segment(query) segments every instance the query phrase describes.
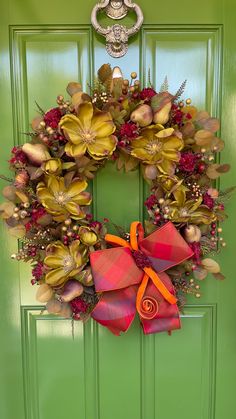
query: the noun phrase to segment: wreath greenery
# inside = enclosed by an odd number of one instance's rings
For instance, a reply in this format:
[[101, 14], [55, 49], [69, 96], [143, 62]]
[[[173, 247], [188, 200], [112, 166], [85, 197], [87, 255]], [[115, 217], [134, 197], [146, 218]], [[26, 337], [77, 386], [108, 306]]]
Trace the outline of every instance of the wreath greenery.
[[[94, 220], [89, 210], [92, 199], [91, 194], [86, 191], [89, 182], [108, 160], [113, 160], [119, 170], [135, 170], [139, 164], [144, 178], [150, 185], [151, 193], [145, 202], [148, 218], [144, 224], [147, 235], [171, 222], [188, 245], [192, 254], [166, 271], [178, 300], [178, 309], [182, 308], [185, 302], [185, 294], [194, 294], [198, 299], [201, 295], [199, 281], [205, 279], [209, 271], [217, 279], [223, 279], [219, 264], [208, 256], [217, 252], [226, 245], [221, 235], [222, 229], [219, 225], [226, 217], [224, 204], [235, 188], [220, 191], [215, 188], [215, 180], [229, 170], [229, 165], [216, 163], [216, 154], [224, 148], [224, 142], [215, 135], [219, 128], [219, 121], [204, 111], [198, 111], [189, 98], [183, 102], [180, 98], [184, 91], [185, 81], [174, 95], [169, 93], [166, 79], [158, 93], [152, 85], [142, 88], [135, 72], [131, 73], [131, 81], [123, 79], [119, 68], [111, 69], [110, 65], [104, 64], [98, 71], [97, 77], [89, 95], [83, 92], [80, 83], [68, 83], [67, 91], [72, 99], [66, 101], [63, 96], [57, 96], [57, 106], [45, 112], [38, 105], [39, 115], [32, 122], [32, 131], [27, 134], [31, 139], [23, 145], [14, 147], [9, 162], [15, 178], [3, 189], [3, 196], [8, 200], [0, 206], [1, 217], [5, 220], [10, 232], [20, 240], [19, 253], [11, 255], [12, 259], [28, 262], [32, 265], [32, 285], [37, 284], [37, 300], [45, 304], [48, 312], [79, 320], [87, 320], [101, 299], [102, 294], [96, 286], [90, 255], [110, 247], [106, 236], [110, 220]], [[138, 256], [146, 267], [149, 263], [140, 251]], [[127, 240], [127, 233], [117, 227], [120, 237]], [[152, 294], [144, 309], [152, 310]], [[135, 258], [136, 264], [140, 270], [140, 261]], [[172, 329], [169, 325], [161, 330]]]

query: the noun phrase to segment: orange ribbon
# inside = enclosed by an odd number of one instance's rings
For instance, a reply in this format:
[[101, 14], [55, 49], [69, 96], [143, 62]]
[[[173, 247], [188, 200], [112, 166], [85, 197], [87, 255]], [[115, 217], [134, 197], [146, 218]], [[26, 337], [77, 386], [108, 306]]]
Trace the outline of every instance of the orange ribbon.
[[[174, 295], [170, 293], [166, 287], [152, 267], [148, 266], [143, 268], [144, 274], [142, 281], [138, 289], [136, 300], [136, 307], [139, 314], [143, 317], [148, 319], [152, 318], [152, 312], [156, 312], [159, 308], [152, 306], [158, 303], [150, 297], [146, 297], [142, 305], [142, 301], [148, 284], [149, 279], [150, 279], [165, 299], [167, 301], [171, 304], [176, 304], [177, 300]], [[106, 234], [105, 239], [107, 242], [118, 245], [122, 247], [127, 247], [134, 251], [139, 251], [139, 240], [142, 240], [144, 237], [144, 230], [140, 222], [132, 222], [130, 229], [130, 240], [129, 244], [126, 240], [114, 235]]]

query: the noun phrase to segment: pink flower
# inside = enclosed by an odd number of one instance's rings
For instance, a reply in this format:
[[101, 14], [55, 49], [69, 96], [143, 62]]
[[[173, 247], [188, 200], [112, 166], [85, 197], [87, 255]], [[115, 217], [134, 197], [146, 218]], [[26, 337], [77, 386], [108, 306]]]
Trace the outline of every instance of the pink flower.
[[140, 96], [139, 94], [141, 100], [150, 101], [152, 97], [156, 95], [156, 91], [152, 88], [145, 88], [140, 92]]
[[26, 170], [20, 170], [16, 175], [14, 185], [18, 188], [23, 188], [28, 184], [29, 180], [29, 176]]
[[69, 302], [70, 305], [74, 315], [75, 315], [82, 312], [83, 313], [85, 313], [89, 307], [87, 303], [79, 297], [75, 297], [72, 301]]
[[219, 195], [219, 191], [217, 189], [213, 188], [209, 188], [207, 191], [208, 195], [213, 199], [217, 199]]
[[149, 210], [153, 208], [153, 206], [157, 203], [157, 199], [155, 195], [153, 194], [151, 194], [144, 203], [144, 204]]
[[50, 110], [44, 115], [44, 121], [46, 125], [52, 127], [50, 128], [56, 129], [62, 116], [61, 112], [59, 108], [54, 108]]
[[188, 172], [192, 172], [195, 170], [196, 162], [198, 161], [198, 157], [194, 154], [191, 152], [183, 152], [182, 154], [181, 152], [181, 157], [179, 163], [179, 168], [181, 171]]

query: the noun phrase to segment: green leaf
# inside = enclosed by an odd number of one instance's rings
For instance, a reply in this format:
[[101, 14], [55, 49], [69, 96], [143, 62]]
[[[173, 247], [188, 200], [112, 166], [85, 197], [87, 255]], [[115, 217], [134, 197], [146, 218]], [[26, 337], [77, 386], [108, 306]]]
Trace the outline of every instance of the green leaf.
[[145, 231], [147, 235], [148, 235], [155, 231], [156, 230], [156, 226], [150, 221], [149, 220], [145, 220], [144, 223]]
[[216, 200], [217, 203], [225, 203], [229, 201], [232, 197], [236, 190], [236, 186], [233, 186], [219, 191], [219, 195], [217, 199]]
[[116, 101], [117, 100], [121, 97], [122, 91], [123, 79], [113, 79], [113, 86], [112, 93]]
[[177, 100], [181, 97], [184, 92], [186, 86], [187, 80], [184, 80], [184, 81], [181, 85], [179, 89], [177, 91], [174, 96], [174, 99]]
[[214, 273], [212, 274], [216, 280], [224, 280], [225, 278], [225, 276], [220, 272], [218, 273]]
[[230, 169], [230, 165], [228, 164], [222, 164], [224, 165], [220, 165], [217, 169], [216, 168], [217, 172], [222, 173], [227, 173]]
[[152, 111], [157, 112], [162, 109], [165, 105], [171, 101], [173, 97], [170, 93], [166, 92], [161, 92], [152, 97], [151, 102]]
[[166, 75], [160, 89], [160, 92], [168, 92], [169, 88], [169, 85], [167, 76]]
[[131, 156], [128, 156], [128, 158], [126, 158], [125, 163], [125, 168], [126, 172], [128, 172], [133, 170], [138, 166], [139, 162], [139, 160]]
[[221, 164], [223, 165], [217, 164], [210, 164], [207, 169], [206, 174], [209, 178], [214, 180], [218, 178], [221, 174], [223, 174], [227, 173], [230, 169], [230, 165], [228, 164]]

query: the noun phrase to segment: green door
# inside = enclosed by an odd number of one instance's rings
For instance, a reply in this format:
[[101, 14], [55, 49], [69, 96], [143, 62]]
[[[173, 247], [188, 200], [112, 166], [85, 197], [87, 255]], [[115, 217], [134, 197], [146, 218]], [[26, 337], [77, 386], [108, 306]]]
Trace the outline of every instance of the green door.
[[[230, 219], [224, 225], [224, 237], [229, 246], [222, 254], [220, 261], [227, 280], [220, 283], [210, 277], [202, 284], [202, 299], [190, 297], [182, 321], [182, 329], [169, 337], [166, 333], [144, 336], [136, 321], [128, 333], [119, 338], [91, 321], [84, 326], [78, 322], [74, 325], [74, 340], [70, 321], [41, 313], [42, 308], [35, 302], [35, 290], [30, 285], [30, 271], [26, 266], [10, 260], [9, 256], [17, 247], [1, 224], [1, 243], [0, 322], [1, 342], [0, 373], [0, 419], [64, 419], [68, 418], [89, 419], [230, 419], [235, 419], [236, 348], [235, 303], [236, 288], [234, 267], [236, 242], [235, 202], [231, 202], [228, 208]], [[223, 187], [236, 184], [235, 147], [236, 117], [235, 46], [236, 29], [235, 22], [236, 5], [233, 0], [164, 1], [137, 0], [145, 15], [145, 23], [141, 32], [131, 41], [127, 55], [120, 59], [111, 59], [105, 51], [103, 38], [94, 34], [90, 24], [90, 13], [96, 0], [47, 1], [23, 0], [9, 0], [1, 3], [0, 24], [1, 172], [8, 174], [7, 164], [10, 148], [26, 139], [22, 133], [29, 130], [29, 122], [35, 113], [35, 100], [45, 109], [54, 106], [53, 98], [64, 93], [68, 81], [79, 80], [85, 89], [99, 66], [107, 62], [121, 67], [126, 77], [133, 71], [137, 71], [144, 82], [149, 70], [154, 84], [158, 89], [166, 74], [169, 80], [171, 92], [187, 78], [186, 97], [191, 97], [198, 107], [205, 108], [222, 119], [222, 137], [227, 143], [222, 159], [232, 163], [231, 176], [222, 178]], [[143, 218], [143, 200], [144, 188], [138, 171], [125, 174], [117, 172], [112, 163], [99, 173], [93, 186], [96, 218], [107, 217], [128, 229], [130, 221]]]

